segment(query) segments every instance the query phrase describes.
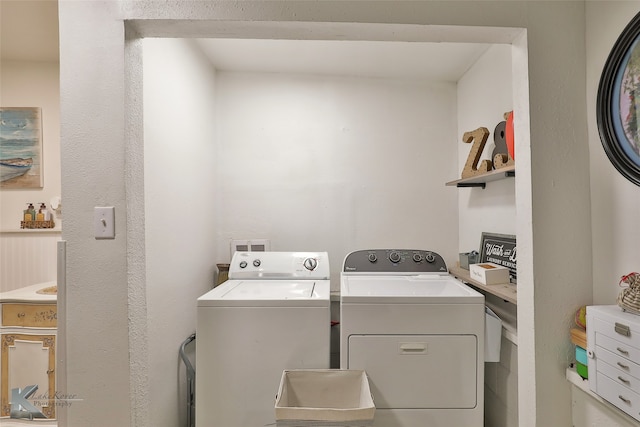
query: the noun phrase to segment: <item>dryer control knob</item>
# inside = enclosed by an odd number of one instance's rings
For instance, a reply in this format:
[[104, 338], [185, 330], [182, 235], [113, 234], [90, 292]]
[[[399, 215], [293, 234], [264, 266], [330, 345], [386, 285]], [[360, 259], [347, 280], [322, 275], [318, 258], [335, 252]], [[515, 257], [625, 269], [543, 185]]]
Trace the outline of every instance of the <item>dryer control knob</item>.
[[401, 258], [399, 253], [394, 251], [389, 254], [389, 259], [392, 263], [396, 263], [400, 262]]
[[262, 264], [261, 263], [260, 259], [255, 259], [253, 262], [254, 267], [258, 267]]
[[372, 263], [378, 262], [377, 261], [377, 257], [375, 253], [372, 253], [368, 255], [368, 260]]
[[412, 259], [413, 257], [414, 262], [418, 263], [422, 261], [422, 255], [418, 253], [414, 253]]
[[241, 261], [239, 265], [241, 269], [242, 267], [243, 269], [247, 267], [247, 262], [245, 261]]
[[427, 262], [432, 263], [435, 261], [435, 255], [434, 257], [433, 253], [430, 252], [426, 254], [425, 258]]
[[304, 261], [304, 266], [307, 270], [312, 271], [316, 269], [317, 265], [317, 260], [314, 258], [306, 258]]

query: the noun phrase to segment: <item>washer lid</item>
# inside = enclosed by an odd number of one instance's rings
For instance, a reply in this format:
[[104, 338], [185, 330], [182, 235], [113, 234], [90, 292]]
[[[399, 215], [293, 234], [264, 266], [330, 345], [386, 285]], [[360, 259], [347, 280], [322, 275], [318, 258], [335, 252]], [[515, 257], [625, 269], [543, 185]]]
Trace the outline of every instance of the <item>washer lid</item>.
[[285, 307], [294, 306], [329, 306], [330, 286], [328, 280], [229, 280], [198, 298], [198, 306], [281, 306]]
[[378, 275], [372, 276], [349, 276], [343, 275], [341, 279], [341, 302], [380, 303], [484, 303], [484, 296], [451, 276], [382, 276]]

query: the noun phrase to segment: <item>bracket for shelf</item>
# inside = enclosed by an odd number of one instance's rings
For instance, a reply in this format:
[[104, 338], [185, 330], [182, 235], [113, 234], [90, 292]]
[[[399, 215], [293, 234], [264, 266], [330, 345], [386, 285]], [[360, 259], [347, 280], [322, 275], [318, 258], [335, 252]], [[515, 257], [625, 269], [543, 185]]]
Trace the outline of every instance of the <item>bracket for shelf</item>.
[[455, 185], [459, 188], [463, 188], [478, 187], [484, 189], [486, 188], [486, 183], [482, 182], [483, 183], [458, 183]]
[[506, 171], [505, 173], [505, 177], [515, 177], [515, 170], [511, 170], [513, 171]]

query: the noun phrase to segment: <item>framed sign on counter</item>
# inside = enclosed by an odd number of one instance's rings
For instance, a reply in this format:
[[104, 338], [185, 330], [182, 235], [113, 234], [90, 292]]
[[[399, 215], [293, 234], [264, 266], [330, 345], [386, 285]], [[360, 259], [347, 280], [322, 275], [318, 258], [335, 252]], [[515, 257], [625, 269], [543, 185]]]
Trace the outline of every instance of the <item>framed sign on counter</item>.
[[490, 262], [504, 267], [509, 269], [510, 279], [510, 283], [517, 283], [517, 256], [516, 237], [511, 235], [483, 232], [481, 236], [480, 252], [480, 263]]

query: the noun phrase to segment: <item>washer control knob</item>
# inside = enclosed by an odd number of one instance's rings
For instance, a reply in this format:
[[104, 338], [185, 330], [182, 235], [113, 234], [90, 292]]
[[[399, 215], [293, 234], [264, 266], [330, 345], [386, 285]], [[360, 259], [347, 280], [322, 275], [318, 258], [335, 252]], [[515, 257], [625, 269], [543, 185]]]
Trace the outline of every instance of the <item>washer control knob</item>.
[[317, 265], [317, 260], [314, 258], [306, 258], [304, 261], [304, 266], [307, 270], [312, 271], [316, 269]]
[[422, 261], [422, 255], [418, 253], [414, 253], [412, 259], [413, 257], [414, 262], [418, 263]]
[[372, 263], [378, 262], [377, 261], [377, 257], [375, 253], [370, 253], [368, 256], [368, 260]]
[[255, 259], [253, 262], [253, 266], [255, 267], [259, 267], [261, 264], [261, 263], [260, 259]]
[[426, 254], [425, 258], [427, 262], [432, 263], [435, 261], [435, 255], [434, 257], [433, 253], [430, 252]]
[[243, 269], [247, 267], [247, 262], [245, 261], [241, 261], [239, 265], [241, 269], [242, 268]]
[[389, 259], [392, 263], [396, 263], [400, 262], [401, 258], [399, 253], [394, 251], [389, 254]]

